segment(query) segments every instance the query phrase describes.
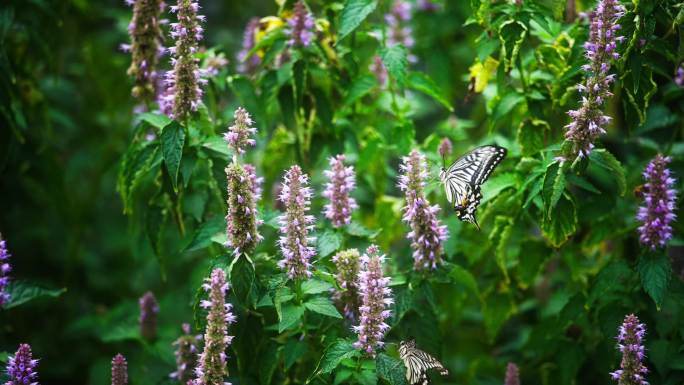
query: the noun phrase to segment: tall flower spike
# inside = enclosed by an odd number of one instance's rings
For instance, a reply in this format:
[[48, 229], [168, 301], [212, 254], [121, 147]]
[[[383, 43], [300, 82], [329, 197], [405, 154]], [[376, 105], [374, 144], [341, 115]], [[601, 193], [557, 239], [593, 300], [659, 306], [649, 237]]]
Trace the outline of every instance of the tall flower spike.
[[157, 336], [157, 318], [159, 311], [159, 306], [155, 296], [151, 291], [147, 291], [139, 300], [140, 314], [139, 323], [141, 336], [148, 341], [154, 341]]
[[638, 210], [637, 219], [643, 223], [639, 228], [640, 236], [640, 242], [654, 250], [659, 247], [664, 247], [672, 237], [672, 231], [671, 222], [676, 219], [676, 190], [674, 189], [675, 179], [671, 176], [671, 172], [667, 167], [671, 159], [658, 154], [647, 166], [643, 173], [645, 182], [643, 194], [644, 206], [640, 206]]
[[191, 335], [191, 325], [185, 322], [182, 326], [183, 333], [173, 344], [175, 347], [176, 371], [171, 373], [171, 377], [176, 379], [182, 384], [187, 384], [188, 381], [192, 380], [195, 369], [197, 365], [197, 358], [199, 351], [199, 343], [202, 339], [202, 335]]
[[256, 133], [257, 129], [251, 125], [255, 124], [250, 115], [243, 107], [238, 107], [234, 113], [234, 124], [228, 128], [228, 132], [224, 134], [224, 139], [234, 153], [233, 159], [235, 160], [237, 155], [241, 155], [245, 153], [245, 147], [249, 146], [253, 147], [256, 145], [256, 141], [250, 137]]
[[38, 385], [36, 368], [38, 363], [38, 359], [33, 359], [30, 345], [26, 344], [20, 344], [19, 347], [14, 356], [10, 356], [7, 362], [7, 369], [8, 381], [4, 385]]
[[279, 240], [281, 251], [283, 258], [278, 265], [285, 270], [290, 279], [307, 278], [311, 276], [311, 265], [310, 260], [315, 254], [315, 248], [310, 246], [316, 239], [309, 236], [309, 231], [313, 229], [314, 217], [308, 214], [312, 192], [308, 185], [308, 176], [304, 174], [298, 165], [293, 165], [285, 174], [279, 199], [285, 206], [285, 213], [279, 217], [280, 232], [282, 235]]
[[160, 16], [165, 6], [162, 0], [129, 0], [127, 1], [133, 8], [133, 16], [128, 27], [131, 44], [123, 47], [131, 52], [132, 60], [127, 73], [135, 79], [135, 84], [132, 90], [132, 95], [145, 103], [153, 102], [157, 92], [157, 66], [159, 58], [164, 50], [162, 43], [162, 31], [160, 25]]
[[314, 17], [308, 10], [302, 0], [299, 0], [294, 6], [292, 17], [288, 21], [288, 27], [285, 32], [288, 37], [289, 35], [288, 46], [301, 46], [308, 47], [311, 43], [314, 35], [313, 30], [315, 23]]
[[203, 352], [199, 356], [199, 364], [195, 371], [196, 376], [193, 385], [215, 385], [220, 384], [231, 385], [223, 381], [228, 374], [227, 365], [227, 356], [226, 351], [231, 342], [233, 337], [228, 335], [227, 325], [235, 322], [237, 318], [231, 313], [232, 305], [226, 302], [226, 292], [228, 288], [225, 273], [222, 269], [216, 268], [211, 272], [211, 277], [207, 279], [203, 287], [209, 294], [209, 300], [201, 301], [200, 306], [208, 310], [206, 330], [204, 337], [205, 344]]
[[346, 318], [351, 321], [355, 321], [358, 317], [359, 300], [358, 287], [358, 279], [360, 268], [360, 255], [358, 249], [348, 249], [337, 253], [332, 259], [336, 266], [336, 272], [335, 276], [339, 289], [335, 291], [333, 296], [337, 303], [343, 308], [343, 312]]
[[125, 357], [121, 354], [117, 354], [112, 360], [111, 367], [111, 385], [128, 385], [128, 377], [127, 362]]
[[[385, 15], [385, 20], [389, 28], [387, 43], [388, 46], [392, 46], [400, 44], [404, 46], [409, 51], [415, 45], [415, 41], [413, 37], [413, 30], [408, 24], [412, 17], [412, 5], [408, 1], [402, 0], [395, 0], [392, 5], [390, 12]], [[408, 61], [412, 63], [418, 62], [415, 55], [409, 54], [408, 57]]]
[[402, 174], [399, 178], [399, 188], [406, 193], [406, 205], [404, 209], [403, 221], [410, 225], [411, 230], [406, 237], [411, 240], [411, 246], [413, 250], [414, 264], [414, 269], [419, 270], [427, 268], [435, 269], [441, 262], [442, 244], [447, 238], [447, 227], [441, 224], [437, 216], [439, 209], [438, 205], [431, 206], [424, 193], [425, 181], [428, 175], [424, 156], [414, 149], [409, 156], [404, 157], [400, 169]]
[[170, 117], [180, 120], [186, 120], [192, 112], [196, 111], [201, 101], [203, 92], [201, 86], [207, 83], [206, 79], [202, 78], [198, 64], [198, 60], [195, 56], [198, 50], [198, 43], [203, 37], [203, 27], [199, 24], [205, 20], [204, 16], [198, 15], [199, 5], [195, 0], [178, 0], [177, 5], [171, 7], [171, 12], [177, 13], [177, 23], [171, 23], [171, 35], [176, 41], [174, 46], [168, 49], [172, 56], [171, 63], [174, 68], [166, 73], [166, 82], [167, 90], [162, 97], [161, 106], [162, 111], [166, 111]]
[[620, 369], [610, 373], [612, 379], [617, 381], [619, 385], [649, 385], [645, 378], [649, 370], [643, 365], [642, 361], [645, 357], [645, 349], [643, 345], [643, 340], [646, 332], [645, 325], [640, 323], [638, 318], [635, 315], [631, 314], [626, 316], [623, 323], [619, 328], [619, 333], [617, 337], [618, 343], [617, 347], [622, 354]]
[[617, 43], [624, 40], [624, 36], [616, 36], [620, 28], [618, 21], [625, 12], [624, 7], [616, 0], [599, 0], [595, 10], [589, 14], [590, 30], [588, 41], [584, 44], [585, 56], [589, 63], [581, 68], [586, 72], [584, 83], [577, 86], [582, 95], [580, 109], [567, 111], [572, 120], [566, 127], [565, 139], [572, 144], [572, 156], [587, 157], [593, 148], [595, 140], [606, 132], [604, 126], [610, 122], [611, 117], [604, 114], [602, 109], [605, 102], [612, 95], [610, 87], [616, 76], [609, 74], [611, 61], [620, 57], [616, 49]]
[[443, 138], [439, 145], [438, 150], [438, 151], [440, 155], [443, 159], [446, 159], [452, 154], [453, 148], [451, 141], [447, 138]]
[[256, 34], [258, 30], [260, 22], [258, 17], [252, 17], [246, 25], [243, 37], [242, 48], [238, 54], [238, 71], [242, 73], [253, 74], [256, 70], [261, 62], [260, 55], [254, 54], [248, 57], [249, 53], [256, 44]]
[[391, 314], [389, 307], [393, 302], [391, 289], [389, 288], [390, 278], [383, 275], [383, 264], [386, 256], [381, 255], [377, 246], [371, 244], [361, 259], [362, 267], [358, 281], [359, 297], [361, 304], [359, 308], [360, 318], [360, 325], [352, 327], [358, 336], [358, 340], [354, 343], [355, 347], [369, 356], [374, 357], [379, 349], [384, 346], [383, 340], [385, 333], [389, 330], [389, 326], [385, 321]]
[[10, 299], [10, 295], [7, 289], [10, 279], [9, 274], [12, 269], [9, 263], [9, 259], [11, 255], [8, 250], [6, 240], [2, 238], [2, 236], [0, 233], [0, 307], [1, 307], [8, 303]]
[[509, 362], [507, 366], [505, 378], [505, 384], [503, 385], [520, 385], [519, 372], [518, 366], [516, 364], [512, 363]]
[[345, 155], [338, 155], [329, 159], [330, 169], [323, 171], [328, 180], [323, 196], [329, 200], [325, 207], [325, 216], [330, 219], [334, 227], [340, 227], [351, 222], [351, 217], [352, 211], [358, 207], [355, 200], [350, 197], [350, 192], [354, 189], [356, 181], [355, 178], [354, 168], [350, 166], [346, 167], [344, 165]]

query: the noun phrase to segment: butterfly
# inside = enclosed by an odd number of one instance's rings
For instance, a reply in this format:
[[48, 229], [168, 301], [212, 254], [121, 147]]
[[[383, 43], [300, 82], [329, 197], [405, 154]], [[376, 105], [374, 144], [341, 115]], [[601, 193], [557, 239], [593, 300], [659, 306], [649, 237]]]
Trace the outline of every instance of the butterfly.
[[415, 385], [416, 384], [425, 385], [429, 384], [429, 378], [427, 374], [427, 369], [437, 369], [442, 376], [448, 375], [448, 371], [436, 358], [425, 352], [416, 348], [416, 343], [414, 339], [409, 339], [411, 340], [401, 342], [399, 348], [399, 354], [406, 368], [406, 378], [410, 385]]
[[462, 221], [473, 223], [479, 229], [475, 214], [482, 197], [480, 190], [481, 185], [486, 181], [496, 166], [503, 160], [507, 153], [505, 148], [494, 145], [487, 145], [476, 148], [459, 158], [447, 168], [442, 167], [440, 175], [449, 203], [453, 205], [458, 218]]

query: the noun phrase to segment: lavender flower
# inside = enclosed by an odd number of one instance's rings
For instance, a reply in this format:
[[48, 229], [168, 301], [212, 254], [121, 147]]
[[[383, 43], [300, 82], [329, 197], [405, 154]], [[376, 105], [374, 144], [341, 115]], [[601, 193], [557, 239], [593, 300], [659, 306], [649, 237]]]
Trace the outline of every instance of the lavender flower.
[[623, 324], [619, 327], [618, 342], [618, 348], [622, 354], [620, 369], [610, 373], [612, 379], [618, 381], [618, 385], [648, 385], [645, 376], [649, 370], [643, 365], [642, 361], [645, 357], [645, 349], [643, 345], [643, 339], [646, 332], [644, 324], [639, 323], [639, 319], [635, 315], [631, 314], [625, 317]]
[[204, 71], [205, 75], [210, 76], [217, 76], [223, 68], [227, 66], [229, 62], [223, 53], [219, 53], [209, 52], [206, 57], [204, 63], [206, 69]]
[[335, 291], [333, 296], [337, 303], [342, 307], [345, 317], [351, 321], [355, 321], [358, 316], [359, 301], [358, 288], [358, 277], [360, 269], [360, 257], [358, 249], [348, 249], [337, 253], [332, 259], [336, 266], [337, 273], [335, 277], [340, 289]]
[[203, 287], [209, 294], [209, 300], [201, 301], [200, 306], [208, 310], [206, 331], [204, 336], [205, 344], [203, 352], [199, 356], [199, 364], [195, 371], [196, 377], [192, 385], [214, 385], [218, 384], [231, 385], [223, 381], [228, 374], [226, 351], [233, 338], [227, 334], [227, 325], [235, 322], [236, 318], [231, 312], [232, 305], [226, 302], [226, 292], [228, 288], [225, 273], [222, 269], [216, 268], [211, 272], [211, 277], [207, 279]]
[[675, 77], [675, 83], [680, 87], [684, 87], [684, 63], [677, 68], [677, 69]]
[[111, 385], [127, 385], [128, 381], [127, 362], [125, 357], [121, 354], [117, 354], [112, 360], [111, 369]]
[[261, 62], [261, 58], [256, 53], [248, 57], [249, 53], [254, 47], [256, 44], [256, 34], [258, 30], [260, 22], [259, 23], [259, 18], [255, 17], [250, 19], [245, 28], [243, 37], [242, 48], [238, 54], [238, 59], [239, 63], [238, 67], [238, 71], [242, 73], [253, 74], [256, 70]]
[[235, 163], [236, 155], [241, 155], [245, 153], [245, 147], [250, 146], [254, 147], [256, 145], [256, 141], [249, 137], [256, 133], [257, 129], [251, 126], [255, 123], [251, 118], [250, 114], [243, 107], [238, 107], [234, 113], [234, 124], [228, 128], [228, 132], [224, 134], [224, 139], [228, 145], [233, 151], [233, 158]]
[[417, 2], [417, 6], [421, 11], [430, 12], [434, 12], [440, 10], [442, 5], [438, 3], [433, 0], [418, 0]]
[[286, 212], [279, 217], [280, 231], [282, 235], [278, 241], [284, 258], [279, 262], [279, 266], [285, 270], [290, 279], [307, 278], [311, 276], [310, 269], [311, 265], [310, 260], [315, 254], [315, 248], [309, 245], [316, 240], [307, 234], [313, 227], [314, 217], [308, 214], [312, 192], [308, 185], [308, 176], [304, 174], [298, 165], [293, 165], [285, 174], [282, 188], [279, 199], [286, 206]]
[[146, 103], [153, 101], [156, 95], [157, 75], [156, 70], [159, 58], [164, 50], [162, 43], [162, 32], [160, 26], [160, 15], [165, 6], [162, 0], [127, 0], [127, 3], [133, 7], [133, 16], [128, 27], [131, 44], [125, 45], [124, 49], [131, 52], [132, 60], [127, 73], [135, 79], [135, 84], [132, 90], [132, 95]]
[[7, 363], [7, 374], [9, 378], [5, 385], [38, 385], [36, 368], [38, 361], [37, 359], [33, 359], [30, 345], [26, 344], [20, 344], [19, 347], [14, 356], [10, 356]]
[[616, 50], [617, 43], [624, 40], [624, 36], [616, 36], [620, 28], [618, 21], [625, 12], [624, 7], [616, 0], [599, 0], [595, 10], [588, 15], [591, 23], [589, 38], [585, 45], [585, 56], [589, 63], [581, 67], [586, 73], [585, 82], [577, 87], [583, 95], [580, 109], [568, 111], [568, 115], [572, 118], [572, 122], [566, 126], [567, 130], [564, 138], [572, 144], [572, 154], [581, 157], [588, 156], [594, 146], [593, 142], [601, 135], [605, 134], [604, 126], [612, 119], [603, 113], [602, 108], [605, 100], [611, 96], [610, 85], [615, 80], [615, 75], [608, 74], [612, 60], [620, 58]]
[[284, 33], [291, 38], [287, 41], [289, 46], [301, 46], [308, 47], [311, 43], [314, 35], [313, 30], [315, 23], [313, 15], [307, 10], [306, 6], [302, 0], [299, 0], [294, 6], [292, 17], [288, 21], [288, 27]]
[[643, 173], [645, 182], [643, 194], [645, 205], [640, 207], [636, 218], [644, 224], [639, 227], [641, 243], [650, 247], [653, 251], [658, 247], [664, 247], [668, 241], [672, 238], [672, 231], [671, 222], [676, 218], [676, 214], [674, 213], [677, 193], [674, 187], [675, 179], [671, 176], [671, 172], [667, 167], [671, 159], [658, 154], [647, 166]]
[[371, 245], [361, 258], [362, 270], [359, 274], [358, 286], [361, 305], [359, 308], [360, 322], [358, 326], [354, 326], [353, 330], [358, 334], [358, 340], [353, 345], [370, 356], [374, 357], [378, 349], [382, 348], [384, 344], [382, 340], [389, 327], [384, 321], [391, 315], [391, 311], [387, 309], [393, 302], [391, 290], [388, 286], [391, 278], [383, 276], [383, 265], [385, 256], [380, 254], [377, 246]]
[[400, 169], [402, 173], [399, 179], [399, 188], [406, 194], [406, 205], [404, 209], [403, 221], [410, 225], [411, 230], [406, 237], [412, 241], [411, 246], [413, 250], [414, 264], [414, 269], [419, 270], [426, 268], [434, 269], [441, 263], [442, 243], [447, 237], [447, 231], [446, 226], [442, 225], [436, 215], [439, 211], [439, 205], [430, 206], [429, 202], [425, 197], [424, 191], [425, 181], [428, 175], [424, 156], [414, 149], [408, 157], [404, 157]]
[[516, 364], [512, 363], [509, 362], [507, 366], [504, 385], [520, 385], [519, 372], [518, 366]]
[[202, 339], [202, 335], [191, 335], [191, 325], [185, 322], [182, 326], [183, 335], [180, 336], [173, 344], [176, 348], [175, 353], [177, 370], [169, 375], [176, 379], [182, 384], [187, 384], [188, 381], [192, 380], [193, 374], [197, 364], [198, 349], [199, 343]]
[[380, 56], [379, 55], [375, 55], [372, 61], [369, 66], [369, 70], [374, 74], [380, 86], [384, 87], [387, 83], [388, 74]]
[[10, 299], [10, 295], [7, 289], [10, 279], [9, 274], [12, 269], [9, 263], [9, 258], [11, 255], [7, 248], [6, 240], [3, 239], [0, 233], [0, 307], [1, 307], [8, 303]]
[[438, 150], [439, 153], [441, 157], [445, 159], [449, 157], [452, 154], [453, 148], [451, 141], [447, 138], [443, 138], [439, 145]]
[[198, 59], [194, 57], [198, 50], [197, 46], [203, 35], [203, 29], [200, 24], [205, 20], [204, 16], [198, 15], [199, 5], [196, 1], [188, 0], [178, 0], [177, 5], [171, 7], [171, 12], [176, 13], [178, 22], [171, 24], [171, 35], [176, 41], [175, 46], [168, 49], [172, 56], [171, 64], [174, 68], [166, 73], [166, 83], [167, 89], [162, 98], [161, 109], [170, 112], [169, 116], [179, 120], [186, 120], [192, 112], [197, 110], [203, 94], [201, 86], [207, 83], [206, 79], [202, 79], [198, 64]]
[[326, 189], [322, 194], [330, 201], [325, 206], [325, 216], [330, 219], [334, 227], [340, 227], [351, 222], [351, 212], [358, 207], [355, 200], [350, 197], [350, 192], [355, 188], [355, 175], [353, 167], [345, 167], [343, 163], [345, 159], [345, 155], [338, 155], [329, 159], [330, 169], [323, 172], [329, 181], [326, 185]]
[[[390, 12], [385, 15], [385, 20], [389, 28], [387, 43], [388, 46], [392, 46], [400, 44], [404, 46], [409, 51], [415, 45], [415, 41], [413, 37], [413, 29], [406, 24], [412, 19], [412, 4], [403, 0], [395, 0], [390, 10]], [[408, 59], [409, 63], [414, 63], [418, 60], [415, 55], [409, 54]]]
[[139, 300], [140, 314], [139, 323], [141, 336], [148, 341], [154, 341], [157, 336], [157, 316], [159, 312], [159, 305], [154, 295], [151, 291], [147, 291]]

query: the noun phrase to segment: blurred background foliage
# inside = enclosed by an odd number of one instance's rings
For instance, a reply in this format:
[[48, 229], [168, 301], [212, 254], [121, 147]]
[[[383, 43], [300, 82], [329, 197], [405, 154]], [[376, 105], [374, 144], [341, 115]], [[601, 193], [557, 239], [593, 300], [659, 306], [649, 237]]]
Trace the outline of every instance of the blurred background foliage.
[[[318, 217], [318, 280], [330, 280], [330, 254], [344, 247], [364, 247], [372, 240], [388, 253], [397, 303], [388, 341], [416, 336], [419, 346], [441, 358], [453, 374], [435, 383], [500, 384], [507, 361], [519, 363], [523, 384], [606, 384], [618, 361], [614, 336], [624, 315], [635, 311], [648, 326], [647, 351], [652, 384], [676, 384], [684, 382], [684, 297], [681, 224], [677, 222], [671, 249], [654, 254], [642, 252], [637, 240], [635, 214], [639, 200], [631, 191], [642, 183], [641, 170], [658, 151], [672, 155], [675, 176], [682, 177], [684, 92], [672, 79], [684, 56], [684, 8], [677, 1], [638, 0], [628, 3], [622, 31], [628, 37], [615, 70], [620, 76], [607, 110], [614, 120], [600, 150], [580, 172], [570, 171], [555, 203], [549, 208], [545, 178], [558, 171], [553, 159], [568, 120], [566, 111], [577, 106], [586, 24], [576, 16], [594, 6], [594, 1], [443, 1], [436, 10], [416, 11], [410, 23], [414, 29], [416, 63], [390, 68], [390, 82], [383, 87], [367, 69], [376, 54], [403, 56], [378, 40], [390, 3], [383, 0], [357, 30], [338, 41], [343, 1], [307, 1], [319, 22], [319, 39], [313, 49], [297, 51], [277, 65], [286, 43], [277, 31], [260, 47], [265, 63], [253, 76], [236, 73], [244, 26], [251, 17], [286, 16], [292, 2], [200, 0], [207, 19], [204, 58], [223, 52], [231, 63], [210, 80], [205, 106], [190, 123], [181, 168], [182, 185], [175, 190], [159, 156], [140, 160], [142, 148], [160, 145], [141, 138], [166, 126], [156, 115], [137, 115], [126, 72], [130, 59], [118, 46], [128, 41], [126, 28], [132, 12], [121, 0], [7, 0], [0, 10], [1, 99], [0, 184], [2, 212], [0, 228], [13, 254], [14, 278], [46, 295], [0, 313], [0, 351], [13, 352], [19, 342], [30, 342], [39, 361], [42, 383], [107, 384], [111, 357], [119, 351], [128, 357], [131, 383], [167, 383], [175, 365], [171, 343], [179, 334], [182, 321], [202, 328], [201, 312], [194, 313], [198, 284], [213, 265], [228, 267], [232, 261], [222, 245], [225, 185], [223, 170], [229, 156], [218, 137], [227, 127], [238, 104], [250, 110], [259, 128], [257, 149], [249, 156], [265, 179], [262, 203], [264, 241], [253, 256], [255, 280], [243, 298], [230, 294], [238, 315], [230, 362], [232, 383], [374, 383], [375, 362], [359, 368], [345, 361], [331, 375], [318, 370], [323, 351], [338, 337], [350, 337], [348, 325], [325, 317], [278, 330], [279, 311], [268, 303], [278, 285], [274, 195], [284, 169], [297, 161], [309, 173], [319, 198], [328, 156], [344, 152], [357, 169], [359, 209], [353, 226], [336, 232], [319, 215], [323, 202], [316, 198], [312, 209]], [[395, 185], [399, 159], [415, 146], [427, 154], [434, 176], [442, 161], [435, 150], [442, 136], [451, 138], [457, 155], [477, 145], [495, 142], [509, 148], [509, 157], [485, 187], [480, 232], [456, 220], [435, 180], [429, 184], [431, 202], [440, 204], [451, 235], [445, 246], [446, 265], [430, 276], [412, 273], [410, 252], [399, 212], [404, 200]], [[147, 344], [137, 334], [137, 299], [149, 289], [160, 299], [159, 339]], [[392, 345], [387, 356], [397, 358]]]

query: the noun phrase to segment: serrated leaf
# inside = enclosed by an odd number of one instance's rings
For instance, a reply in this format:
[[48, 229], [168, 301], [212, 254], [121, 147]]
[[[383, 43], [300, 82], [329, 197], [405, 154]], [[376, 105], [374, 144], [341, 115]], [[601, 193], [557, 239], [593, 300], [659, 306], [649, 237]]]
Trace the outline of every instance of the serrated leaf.
[[544, 236], [552, 246], [559, 247], [568, 240], [571, 235], [575, 233], [577, 225], [577, 215], [575, 205], [573, 201], [563, 195], [559, 200], [557, 205], [551, 215], [542, 214], [541, 228]]
[[140, 120], [146, 122], [161, 131], [165, 127], [173, 121], [169, 117], [163, 114], [152, 113], [150, 112], [146, 112], [139, 115]]
[[531, 156], [535, 155], [544, 148], [544, 138], [547, 132], [550, 131], [550, 127], [547, 122], [539, 119], [525, 119], [519, 126], [517, 132], [517, 140], [521, 147], [523, 156]]
[[626, 190], [626, 182], [625, 171], [622, 165], [610, 152], [605, 149], [595, 149], [590, 153], [589, 157], [591, 161], [596, 163], [599, 166], [609, 171], [613, 175], [615, 176], [620, 195], [623, 196]]
[[420, 72], [411, 72], [408, 81], [408, 87], [423, 93], [433, 98], [433, 99], [441, 104], [450, 111], [453, 111], [453, 108], [440, 88], [428, 75]]
[[161, 135], [161, 142], [163, 158], [170, 176], [174, 189], [177, 189], [177, 182], [185, 139], [185, 132], [183, 127], [177, 122], [173, 122], [163, 128]]
[[131, 196], [142, 179], [142, 177], [150, 171], [158, 156], [159, 146], [157, 141], [146, 142], [140, 146], [134, 145], [130, 148], [124, 156], [117, 183], [117, 188], [121, 194], [125, 213], [130, 213], [132, 210], [132, 205]]
[[284, 360], [285, 370], [289, 370], [290, 367], [306, 353], [307, 349], [307, 344], [303, 341], [298, 340], [300, 339], [289, 339], [283, 349]]
[[347, 0], [342, 11], [340, 18], [340, 29], [338, 33], [338, 41], [340, 41], [356, 29], [377, 7], [377, 0]]
[[363, 237], [371, 239], [375, 238], [379, 234], [381, 230], [372, 230], [367, 228], [358, 222], [353, 221], [348, 225], [344, 227], [344, 228], [348, 234], [354, 236], [359, 237]]
[[302, 283], [301, 287], [304, 294], [317, 294], [325, 292], [329, 292], [333, 287], [332, 285], [327, 282], [318, 279], [312, 278]]
[[406, 369], [405, 366], [401, 360], [394, 358], [384, 353], [379, 353], [376, 358], [376, 369], [378, 377], [379, 377], [387, 381], [392, 385], [408, 385], [405, 374]]
[[321, 360], [319, 372], [323, 374], [332, 372], [341, 362], [342, 360], [359, 356], [360, 352], [354, 347], [351, 341], [342, 339], [338, 339], [327, 348]]
[[226, 232], [226, 222], [224, 217], [216, 215], [208, 219], [200, 225], [200, 227], [196, 230], [190, 243], [186, 246], [185, 251], [192, 251], [204, 248], [210, 245], [214, 236], [218, 234]]
[[320, 296], [311, 298], [304, 303], [304, 305], [307, 309], [316, 313], [336, 318], [343, 318], [330, 300], [330, 299], [323, 297]]
[[299, 305], [287, 304], [281, 307], [280, 317], [280, 321], [278, 325], [278, 332], [281, 333], [286, 330], [294, 326], [299, 322], [301, 318], [304, 313], [304, 307]]
[[633, 273], [632, 269], [622, 260], [618, 260], [611, 263], [604, 267], [599, 273], [587, 299], [587, 306], [591, 306], [597, 300], [604, 297], [613, 292], [621, 288], [625, 288], [627, 281]]
[[317, 237], [317, 247], [318, 253], [320, 257], [326, 257], [332, 254], [340, 248], [342, 244], [342, 238], [340, 234], [334, 231], [326, 230], [324, 233]]
[[379, 53], [385, 67], [388, 71], [391, 77], [395, 79], [400, 86], [403, 86], [406, 82], [408, 67], [408, 57], [406, 48], [401, 45], [394, 45], [394, 46], [382, 48]]
[[546, 215], [549, 216], [553, 215], [553, 211], [558, 203], [565, 189], [566, 182], [564, 168], [562, 162], [557, 161], [548, 165], [544, 177], [542, 193], [542, 198], [544, 202]]
[[252, 260], [245, 254], [241, 254], [231, 263], [230, 272], [230, 282], [232, 291], [240, 302], [245, 305], [252, 305], [251, 296], [255, 279], [255, 269]]
[[349, 106], [368, 93], [375, 87], [377, 86], [377, 80], [373, 75], [367, 74], [356, 79], [350, 86], [344, 98], [343, 105]]
[[57, 298], [66, 292], [67, 288], [57, 289], [50, 289], [40, 285], [26, 281], [20, 280], [10, 280], [9, 284], [7, 287], [7, 293], [9, 293], [10, 297], [9, 301], [4, 305], [4, 309], [10, 309], [31, 301], [42, 297]]
[[654, 255], [643, 255], [640, 257], [637, 269], [640, 277], [642, 286], [644, 289], [654, 301], [659, 310], [666, 296], [671, 274], [671, 265], [669, 259], [665, 253]]

